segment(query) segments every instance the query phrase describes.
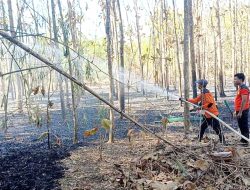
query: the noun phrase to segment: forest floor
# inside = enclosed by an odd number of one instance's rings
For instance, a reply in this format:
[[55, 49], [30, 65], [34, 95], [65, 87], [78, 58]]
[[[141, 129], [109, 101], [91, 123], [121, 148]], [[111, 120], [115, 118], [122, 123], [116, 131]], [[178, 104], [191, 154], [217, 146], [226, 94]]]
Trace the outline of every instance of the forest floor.
[[[182, 116], [182, 108], [178, 101], [167, 100], [163, 97], [157, 97], [153, 94], [148, 94], [146, 99], [136, 92], [131, 94], [130, 107], [127, 111], [136, 119], [180, 148], [177, 152], [169, 146], [165, 146], [154, 137], [141, 132], [135, 125], [116, 114], [115, 143], [111, 144], [104, 143], [101, 149], [99, 135], [105, 131], [100, 130], [97, 134], [87, 138], [83, 136], [84, 131], [95, 127], [99, 127], [101, 111], [104, 105], [87, 93], [79, 103], [79, 144], [72, 145], [72, 126], [70, 122], [66, 123], [61, 120], [58, 97], [56, 93], [52, 99], [55, 105], [50, 111], [51, 115], [50, 129], [52, 133], [60, 139], [60, 144], [52, 138], [52, 149], [48, 149], [46, 139], [38, 140], [41, 135], [48, 130], [46, 125], [39, 127], [30, 122], [26, 113], [18, 113], [14, 110], [15, 105], [9, 104], [9, 127], [6, 133], [0, 131], [0, 189], [166, 189], [166, 184], [171, 189], [189, 189], [183, 186], [190, 186], [194, 185], [200, 189], [205, 189], [205, 185], [200, 180], [207, 181], [209, 177], [205, 174], [212, 174], [216, 177], [221, 176], [217, 180], [213, 178], [211, 184], [216, 184], [216, 189], [236, 189], [240, 186], [245, 190], [250, 183], [250, 163], [245, 163], [249, 158], [250, 153], [249, 149], [237, 145], [239, 139], [227, 130], [225, 130], [227, 142], [231, 144], [231, 150], [237, 150], [237, 162], [235, 155], [230, 163], [223, 161], [228, 165], [233, 165], [229, 169], [221, 166], [221, 171], [215, 171], [216, 162], [208, 155], [213, 151], [225, 152], [228, 148], [217, 143], [217, 138], [210, 129], [204, 142], [197, 143], [198, 122], [194, 123], [190, 133], [185, 137], [183, 123], [173, 123], [168, 126], [167, 130], [163, 129], [159, 123], [163, 115], [174, 116]], [[219, 105], [221, 112], [221, 118], [231, 124], [230, 114], [223, 104], [221, 99]], [[41, 107], [41, 114], [44, 119], [46, 100], [41, 97], [34, 97], [34, 102]], [[195, 166], [189, 163], [205, 159], [205, 166]], [[127, 135], [130, 128], [135, 128], [129, 143]], [[221, 186], [232, 179], [236, 178], [231, 186]], [[160, 165], [169, 157], [169, 163], [168, 167]], [[108, 98], [107, 93], [99, 91], [102, 96]], [[232, 97], [225, 98], [232, 104]], [[158, 176], [165, 174], [164, 181]], [[193, 152], [196, 156], [191, 157], [188, 153]], [[3, 112], [0, 112], [0, 117], [3, 118]], [[170, 168], [178, 163], [178, 167]], [[157, 160], [153, 154], [157, 153]], [[138, 166], [143, 162], [144, 166]], [[232, 176], [227, 178], [223, 175]], [[72, 114], [68, 113], [67, 118]], [[211, 167], [207, 167], [208, 162]], [[176, 162], [171, 164], [172, 160]]]

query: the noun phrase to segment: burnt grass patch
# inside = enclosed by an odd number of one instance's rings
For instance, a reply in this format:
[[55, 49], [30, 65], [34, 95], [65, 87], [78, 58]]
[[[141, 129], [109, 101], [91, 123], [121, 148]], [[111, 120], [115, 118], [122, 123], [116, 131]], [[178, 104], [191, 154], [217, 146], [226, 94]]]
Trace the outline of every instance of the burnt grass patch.
[[5, 155], [1, 155], [0, 160], [0, 189], [49, 189], [60, 189], [60, 185], [58, 183], [58, 179], [62, 178], [66, 169], [60, 164], [60, 160], [61, 160], [70, 155], [68, 150], [60, 148], [61, 149], [47, 149], [46, 144], [39, 144], [28, 145], [18, 144], [12, 144], [18, 148], [13, 149]]

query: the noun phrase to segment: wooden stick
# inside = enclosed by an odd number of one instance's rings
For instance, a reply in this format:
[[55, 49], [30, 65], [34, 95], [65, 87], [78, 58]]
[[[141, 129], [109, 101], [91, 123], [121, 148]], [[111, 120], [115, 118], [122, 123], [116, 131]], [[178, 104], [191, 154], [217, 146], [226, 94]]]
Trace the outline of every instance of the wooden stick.
[[66, 72], [60, 69], [54, 65], [46, 59], [30, 48], [19, 41], [12, 37], [7, 33], [2, 31], [0, 31], [0, 35], [7, 40], [11, 42], [19, 47], [28, 53], [35, 57], [39, 60], [58, 72], [59, 73], [63, 75], [67, 78], [72, 81], [79, 86], [83, 88], [97, 98], [107, 105], [115, 111], [121, 114], [121, 115], [129, 120], [147, 132], [153, 135], [167, 144], [170, 145], [176, 149], [180, 150], [180, 149], [170, 142], [166, 140], [162, 137], [152, 131], [138, 122], [130, 116], [120, 110], [113, 105], [108, 101], [98, 95], [98, 94], [88, 87], [83, 83], [82, 83], [70, 75]]

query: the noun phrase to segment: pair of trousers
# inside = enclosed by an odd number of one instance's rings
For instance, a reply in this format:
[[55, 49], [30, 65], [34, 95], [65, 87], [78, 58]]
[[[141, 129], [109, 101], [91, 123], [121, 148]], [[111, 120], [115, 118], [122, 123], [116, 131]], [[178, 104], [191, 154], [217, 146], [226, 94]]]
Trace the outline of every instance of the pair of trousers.
[[204, 116], [202, 121], [199, 137], [199, 141], [201, 141], [205, 132], [205, 131], [209, 125], [210, 125], [219, 137], [220, 142], [223, 142], [224, 141], [224, 137], [222, 133], [221, 134], [221, 129], [220, 124], [218, 120], [213, 118], [207, 118]]
[[[249, 132], [248, 121], [248, 117], [249, 109], [245, 110], [242, 113], [242, 114], [241, 118], [239, 118], [237, 119], [238, 123], [238, 125], [240, 129], [242, 135], [249, 139]], [[248, 142], [244, 139], [242, 139], [240, 140], [244, 143], [246, 143]], [[237, 115], [240, 112], [236, 112]]]

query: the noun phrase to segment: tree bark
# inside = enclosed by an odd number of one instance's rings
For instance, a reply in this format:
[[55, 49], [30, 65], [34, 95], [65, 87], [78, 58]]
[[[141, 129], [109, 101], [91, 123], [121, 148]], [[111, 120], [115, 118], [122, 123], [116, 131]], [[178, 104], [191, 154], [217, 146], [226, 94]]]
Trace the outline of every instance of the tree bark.
[[141, 74], [141, 90], [144, 96], [145, 93], [144, 88], [144, 66], [142, 61], [142, 57], [141, 42], [140, 30], [139, 19], [138, 11], [137, 0], [134, 0], [135, 6], [136, 28], [137, 35], [138, 51], [138, 59], [140, 64], [141, 72], [140, 70]]
[[[62, 13], [62, 9], [60, 0], [58, 0], [58, 6], [61, 18], [61, 26], [63, 34], [63, 38], [65, 47], [65, 52], [64, 54], [68, 61], [69, 67], [69, 72], [71, 76], [73, 76], [73, 72], [70, 53], [69, 47], [68, 34], [68, 32], [64, 22], [64, 18]], [[73, 143], [77, 143], [78, 141], [78, 125], [77, 112], [77, 108], [75, 100], [75, 92], [74, 83], [71, 81], [70, 80], [71, 88], [72, 104], [73, 122], [73, 129], [74, 127], [73, 136]]]
[[181, 67], [180, 56], [179, 45], [179, 41], [177, 31], [176, 15], [176, 11], [175, 0], [172, 0], [173, 6], [173, 12], [174, 10], [173, 16], [174, 26], [174, 30], [176, 45], [176, 53], [177, 65], [179, 76], [179, 94], [181, 98], [182, 96], [182, 78]]
[[234, 2], [232, 6], [232, 0], [229, 1], [230, 14], [232, 26], [232, 75], [234, 75], [237, 71], [237, 53], [236, 44], [237, 40], [236, 31], [236, 25], [237, 21], [236, 12], [236, 0], [233, 0]]
[[170, 61], [168, 61], [168, 57], [167, 56], [169, 48], [167, 48], [168, 46], [168, 42], [167, 38], [168, 32], [168, 24], [167, 26], [168, 16], [167, 9], [165, 0], [163, 0], [162, 5], [162, 40], [163, 44], [162, 48], [163, 48], [162, 54], [163, 64], [161, 65], [165, 66], [165, 86], [164, 86], [168, 91], [170, 87], [170, 77], [169, 68], [171, 67], [170, 65]]
[[7, 19], [6, 18], [6, 14], [4, 5], [3, 0], [0, 1], [1, 2], [1, 6], [2, 18], [3, 24], [2, 22], [0, 26], [2, 25], [4, 26], [0, 27], [6, 30], [8, 30], [8, 25], [6, 21]]
[[[23, 110], [23, 105], [22, 96], [23, 98], [22, 89], [22, 79], [20, 75], [17, 75], [16, 78], [17, 90], [17, 94], [18, 108], [19, 112], [22, 112]], [[8, 0], [8, 6], [9, 20], [10, 32], [12, 37], [15, 37], [16, 36], [16, 32], [15, 32], [13, 16], [12, 8], [12, 4], [11, 0]], [[17, 69], [19, 69], [17, 65], [15, 64], [14, 63], [14, 68]]]
[[215, 27], [213, 23], [213, 19], [211, 14], [211, 22], [213, 33], [214, 49], [214, 83], [215, 97], [215, 101], [217, 101], [217, 96], [218, 98], [217, 91], [217, 49], [216, 34], [214, 27], [215, 29]]
[[[62, 74], [61, 76], [59, 73], [56, 73], [59, 84], [60, 96], [60, 100], [61, 108], [62, 118], [64, 122], [66, 119], [65, 103], [64, 98], [63, 80]], [[55, 5], [54, 0], [51, 0], [51, 7], [52, 17], [53, 29], [54, 39], [56, 43], [55, 45], [58, 50], [59, 47], [57, 41], [58, 43], [58, 31], [56, 21], [55, 9]], [[60, 64], [59, 66], [61, 68], [62, 68]]]
[[124, 79], [124, 38], [123, 21], [121, 12], [120, 1], [121, 0], [117, 0], [117, 4], [119, 15], [119, 21], [120, 39], [120, 59], [119, 76], [120, 76], [119, 79], [120, 80], [119, 87], [119, 94], [120, 110], [125, 111], [125, 96]]
[[[190, 73], [189, 68], [189, 29], [188, 25], [189, 17], [189, 7], [188, 0], [184, 0], [184, 66], [183, 71], [184, 75], [184, 79], [185, 83], [184, 88], [184, 95], [187, 100], [189, 97], [189, 71]], [[189, 109], [189, 105], [186, 103], [185, 102], [184, 109], [184, 122], [185, 132], [186, 134], [188, 130], [190, 125]]]
[[195, 57], [194, 40], [193, 21], [192, 4], [192, 0], [189, 0], [189, 28], [190, 44], [190, 60], [191, 64], [192, 80], [192, 84], [193, 96], [194, 98], [197, 97], [197, 90], [196, 83], [195, 83], [197, 79], [196, 76], [196, 70]]
[[220, 14], [220, 5], [219, 0], [216, 0], [216, 9], [217, 7], [216, 11], [217, 25], [219, 42], [219, 61], [218, 61], [220, 65], [219, 70], [219, 87], [220, 87], [219, 89], [220, 97], [224, 97], [226, 96], [224, 90], [224, 68], [223, 51], [222, 42], [221, 31]]
[[[110, 1], [112, 0], [106, 0], [106, 18], [105, 27], [107, 43], [107, 51], [108, 67], [110, 84], [109, 93], [109, 101], [112, 105], [113, 103], [113, 88], [112, 90], [113, 84], [112, 86], [113, 81], [112, 64], [112, 46], [111, 42], [112, 40], [110, 16], [111, 3]], [[113, 143], [114, 139], [113, 135], [114, 121], [114, 113], [112, 109], [110, 109], [110, 118], [111, 124], [109, 132], [109, 143]]]

